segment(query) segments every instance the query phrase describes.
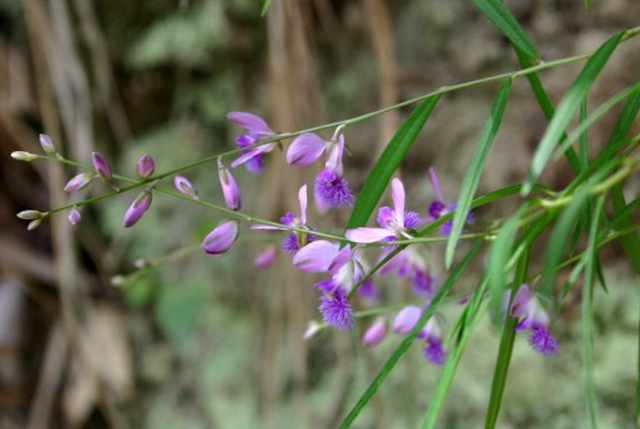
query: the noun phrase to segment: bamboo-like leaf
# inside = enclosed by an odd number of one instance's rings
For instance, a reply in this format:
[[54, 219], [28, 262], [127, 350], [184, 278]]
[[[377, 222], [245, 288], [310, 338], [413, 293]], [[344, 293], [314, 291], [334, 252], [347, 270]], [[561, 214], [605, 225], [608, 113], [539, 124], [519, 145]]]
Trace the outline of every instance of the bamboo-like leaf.
[[446, 246], [445, 264], [448, 269], [452, 264], [456, 247], [466, 221], [472, 201], [480, 180], [488, 154], [499, 129], [503, 115], [509, 96], [512, 81], [509, 79], [504, 82], [497, 95], [492, 105], [489, 117], [484, 127], [478, 143], [471, 158], [470, 164], [465, 175], [460, 194], [457, 203], [450, 236]]
[[[618, 93], [599, 106], [596, 110], [586, 117], [574, 131], [570, 133], [568, 137], [561, 144], [556, 151], [555, 158], [557, 159], [562, 156], [565, 150], [577, 140], [579, 139], [583, 142], [588, 128], [596, 122], [610, 110], [618, 104], [629, 97], [640, 93], [640, 82], [638, 82], [633, 85]], [[586, 156], [586, 145], [583, 151], [585, 151], [584, 156]], [[582, 142], [581, 145], [581, 158], [582, 154]], [[581, 159], [581, 163], [586, 160]]]
[[[517, 319], [508, 315], [507, 314], [502, 332], [497, 361], [493, 377], [490, 397], [485, 424], [485, 429], [494, 429], [498, 418], [506, 382], [509, 367], [516, 335], [516, 329]], [[512, 300], [519, 286], [525, 282], [527, 276], [530, 248], [528, 246], [519, 260], [511, 290], [511, 300]]]
[[420, 318], [409, 334], [403, 340], [400, 345], [396, 348], [373, 381], [347, 415], [339, 427], [339, 429], [349, 429], [360, 413], [376, 392], [382, 383], [400, 359], [408, 350], [419, 333], [426, 324], [439, 305], [445, 298], [462, 273], [477, 254], [482, 246], [482, 240], [476, 240], [470, 250], [456, 267], [433, 299], [429, 306], [422, 314]]
[[579, 216], [586, 205], [589, 197], [588, 189], [583, 189], [574, 194], [572, 202], [566, 207], [560, 216], [551, 236], [554, 239], [550, 240], [544, 261], [544, 266], [542, 272], [542, 291], [544, 296], [548, 297], [552, 294], [556, 271], [556, 267], [560, 261], [566, 242], [568, 242], [571, 232]]
[[532, 60], [537, 60], [539, 56], [529, 38], [518, 22], [501, 0], [470, 0], [472, 4], [476, 7], [509, 39], [511, 43], [525, 54]]
[[390, 141], [372, 169], [357, 198], [346, 229], [352, 229], [366, 225], [368, 220], [384, 192], [395, 171], [404, 158], [407, 152], [419, 134], [441, 96], [437, 95], [423, 100], [405, 121]]
[[[640, 93], [635, 93], [630, 96], [618, 118], [608, 142], [608, 146], [610, 146], [621, 140], [627, 136], [640, 109]], [[635, 82], [640, 84], [640, 78]]]
[[587, 404], [592, 429], [598, 429], [597, 405], [595, 387], [593, 376], [593, 305], [594, 285], [596, 272], [597, 250], [597, 236], [599, 221], [603, 214], [604, 196], [598, 198], [593, 211], [589, 233], [587, 248], [584, 255], [586, 263], [585, 270], [584, 291], [582, 299], [583, 353], [585, 376]]
[[556, 112], [540, 142], [534, 156], [533, 161], [523, 187], [523, 194], [529, 194], [531, 184], [535, 182], [546, 165], [575, 112], [585, 98], [591, 86], [624, 36], [624, 32], [620, 32], [612, 37], [599, 48], [590, 58], [560, 103]]
[[513, 253], [512, 249], [515, 241], [519, 223], [522, 216], [530, 206], [529, 204], [523, 204], [515, 214], [509, 218], [502, 226], [490, 249], [487, 270], [490, 284], [491, 302], [491, 308], [494, 313], [496, 323], [500, 323], [503, 320], [501, 316], [502, 312], [502, 299], [507, 283], [507, 271], [509, 259]]
[[430, 399], [429, 407], [422, 425], [422, 429], [433, 429], [437, 420], [438, 416], [446, 398], [458, 365], [474, 324], [477, 320], [477, 316], [482, 313], [480, 310], [484, 301], [482, 299], [488, 285], [488, 279], [484, 278], [476, 289], [476, 291], [471, 299], [468, 303], [459, 321], [459, 330], [456, 340], [450, 349], [434, 393]]

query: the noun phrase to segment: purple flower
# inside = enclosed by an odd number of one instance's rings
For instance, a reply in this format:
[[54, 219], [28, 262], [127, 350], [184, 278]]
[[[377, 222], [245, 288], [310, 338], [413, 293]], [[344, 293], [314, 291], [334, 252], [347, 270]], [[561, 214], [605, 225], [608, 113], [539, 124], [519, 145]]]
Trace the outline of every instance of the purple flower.
[[220, 255], [229, 251], [236, 240], [238, 236], [238, 223], [234, 220], [228, 220], [220, 223], [205, 237], [202, 243], [202, 248], [206, 253], [214, 255]]
[[392, 238], [411, 238], [408, 230], [416, 227], [419, 218], [418, 214], [405, 212], [405, 191], [402, 181], [395, 177], [392, 182], [392, 197], [394, 205], [393, 209], [387, 206], [380, 207], [377, 217], [377, 221], [380, 226], [379, 228], [362, 227], [347, 231], [345, 236], [350, 240], [359, 243], [369, 243], [376, 242]]
[[520, 319], [516, 327], [516, 331], [530, 330], [530, 337], [529, 342], [533, 349], [544, 356], [550, 356], [556, 354], [559, 350], [557, 342], [553, 337], [548, 329], [549, 323], [549, 317], [537, 298], [532, 294], [527, 284], [523, 284], [519, 289], [514, 298], [511, 304], [510, 315]]
[[49, 136], [45, 134], [40, 134], [39, 137], [39, 141], [41, 146], [45, 153], [50, 154], [48, 155], [53, 155], [57, 153], [57, 151], [50, 136]]
[[265, 250], [258, 254], [254, 260], [254, 266], [256, 269], [263, 270], [270, 268], [275, 263], [277, 254], [276, 253], [275, 247], [271, 246]]
[[95, 170], [103, 182], [107, 184], [111, 182], [111, 171], [109, 166], [106, 160], [102, 154], [95, 152], [93, 152], [91, 156], [92, 158], [92, 164]]
[[[290, 212], [280, 219], [281, 224], [295, 227], [312, 231], [306, 224], [307, 218], [307, 185], [303, 185], [299, 190], [298, 195], [300, 210], [300, 215]], [[308, 244], [316, 240], [312, 234], [296, 232], [291, 231], [282, 241], [282, 248], [283, 252], [291, 256], [295, 255], [300, 249], [300, 242]], [[268, 225], [255, 225], [250, 228], [258, 230], [276, 230], [287, 231], [286, 228]]]
[[71, 225], [77, 225], [81, 220], [81, 215], [79, 211], [74, 207], [69, 210], [68, 215], [68, 220]]
[[[239, 135], [236, 139], [236, 144], [241, 148], [245, 148], [253, 145], [259, 142], [260, 138], [266, 137], [267, 138], [274, 136], [275, 134], [261, 117], [245, 112], [230, 112], [226, 117], [238, 126], [246, 130], [245, 134]], [[241, 164], [245, 164], [246, 169], [253, 174], [260, 174], [263, 169], [263, 155], [274, 150], [275, 144], [273, 143], [266, 144], [242, 151], [242, 155], [230, 164], [234, 168]]]
[[174, 178], [174, 185], [177, 190], [181, 193], [190, 197], [197, 200], [198, 198], [198, 194], [195, 188], [191, 182], [184, 176], [176, 175]]
[[413, 328], [418, 321], [422, 313], [422, 308], [415, 306], [407, 306], [402, 309], [396, 316], [393, 323], [392, 327], [392, 331], [397, 334], [404, 335], [408, 334]]
[[[428, 209], [429, 216], [431, 221], [434, 221], [456, 209], [456, 203], [446, 203], [442, 194], [435, 170], [431, 167], [429, 170], [429, 177], [437, 199], [429, 204]], [[453, 224], [453, 220], [448, 220], [439, 227], [441, 236], [446, 237], [450, 235]], [[470, 225], [474, 223], [475, 218], [473, 213], [469, 212], [467, 216], [466, 223]]]
[[446, 352], [443, 347], [442, 340], [442, 329], [436, 317], [431, 317], [418, 337], [425, 339], [424, 355], [428, 362], [434, 365], [442, 365], [446, 358]]
[[368, 279], [361, 284], [357, 290], [358, 296], [365, 299], [377, 299], [379, 295], [377, 290], [372, 280]]
[[546, 326], [535, 323], [531, 326], [529, 342], [532, 348], [544, 356], [551, 356], [557, 354], [559, 350], [557, 342], [550, 333]]
[[299, 269], [306, 272], [328, 272], [334, 261], [340, 252], [339, 245], [325, 240], [319, 240], [308, 244], [297, 252], [293, 259], [294, 266]]
[[91, 183], [94, 178], [95, 177], [88, 173], [80, 173], [68, 181], [64, 188], [64, 191], [70, 193], [74, 193], [79, 191], [87, 187]]
[[150, 177], [153, 173], [155, 169], [155, 163], [152, 157], [148, 154], [144, 154], [138, 159], [137, 164], [137, 174], [142, 178], [146, 178]]
[[344, 148], [344, 136], [341, 134], [337, 145], [332, 148], [324, 168], [316, 177], [315, 182], [314, 194], [317, 205], [320, 211], [324, 212], [331, 208], [336, 208], [349, 206], [353, 204], [354, 198], [346, 180], [343, 178], [343, 170], [342, 159]]
[[419, 269], [415, 269], [413, 273], [412, 283], [412, 288], [415, 293], [419, 295], [429, 296], [433, 295], [434, 289], [433, 283], [433, 279], [425, 270]]
[[228, 207], [233, 210], [240, 210], [242, 206], [242, 198], [240, 190], [235, 179], [229, 170], [225, 167], [220, 159], [218, 159], [218, 167], [219, 169], [218, 174], [222, 189], [224, 199]]
[[330, 294], [322, 296], [320, 300], [319, 310], [323, 317], [324, 322], [328, 325], [334, 327], [339, 330], [345, 330], [349, 329], [353, 326], [354, 322], [353, 312], [351, 306], [348, 301], [345, 293], [343, 289], [337, 288]]
[[442, 346], [442, 342], [438, 339], [432, 339], [430, 338], [426, 340], [426, 345], [423, 350], [424, 354], [426, 360], [433, 365], [441, 365], [445, 362], [446, 358], [446, 352]]
[[143, 215], [149, 208], [151, 204], [152, 200], [152, 193], [149, 191], [145, 191], [140, 193], [128, 208], [125, 213], [123, 222], [123, 226], [126, 228], [130, 227], [137, 223]]
[[362, 341], [363, 346], [372, 348], [379, 344], [385, 339], [387, 331], [386, 328], [386, 324], [383, 318], [378, 318], [367, 330], [363, 336]]

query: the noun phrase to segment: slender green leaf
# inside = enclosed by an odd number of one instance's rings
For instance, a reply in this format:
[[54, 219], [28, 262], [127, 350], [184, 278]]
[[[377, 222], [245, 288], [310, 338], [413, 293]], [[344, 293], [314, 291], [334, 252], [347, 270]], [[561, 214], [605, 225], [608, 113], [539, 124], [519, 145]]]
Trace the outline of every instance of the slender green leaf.
[[451, 347], [435, 390], [430, 400], [430, 403], [425, 418], [422, 425], [422, 429], [433, 429], [436, 423], [437, 418], [444, 403], [463, 352], [470, 335], [473, 326], [477, 320], [477, 316], [482, 312], [480, 310], [484, 301], [482, 298], [488, 285], [488, 279], [484, 278], [471, 299], [468, 303], [460, 319], [460, 326], [456, 341]]
[[539, 56], [529, 38], [518, 22], [501, 0], [470, 0], [473, 5], [477, 8], [509, 39], [511, 43], [525, 54], [532, 60], [536, 60]]
[[589, 197], [588, 189], [582, 189], [574, 195], [572, 202], [566, 207], [560, 216], [551, 236], [553, 238], [549, 243], [547, 251], [545, 255], [544, 266], [542, 272], [542, 291], [544, 296], [550, 297], [552, 293], [557, 268], [556, 267], [560, 261], [566, 243], [567, 243], [572, 230], [579, 216], [586, 205]]
[[[640, 93], [635, 93], [630, 96], [618, 118], [608, 142], [608, 146], [610, 146], [627, 136], [640, 109]], [[640, 84], [640, 78], [635, 82]]]
[[591, 86], [622, 39], [624, 32], [620, 32], [608, 40], [592, 55], [579, 75], [573, 83], [560, 103], [556, 112], [540, 142], [534, 156], [532, 164], [523, 187], [523, 194], [528, 194], [532, 183], [537, 179], [546, 165], [576, 110], [585, 98]]
[[500, 230], [490, 249], [487, 270], [490, 284], [491, 302], [491, 308], [496, 316], [495, 320], [497, 324], [502, 321], [502, 299], [507, 283], [508, 263], [511, 256], [513, 254], [512, 249], [515, 241], [519, 223], [521, 218], [529, 208], [531, 204], [523, 204], [513, 216], [509, 217], [505, 223], [500, 228]]
[[585, 271], [585, 276], [584, 291], [582, 301], [583, 354], [585, 375], [587, 404], [591, 426], [592, 429], [598, 429], [597, 405], [595, 387], [593, 376], [593, 301], [597, 254], [597, 236], [599, 221], [603, 214], [604, 198], [602, 195], [598, 199], [593, 210], [593, 214], [590, 227], [587, 248], [584, 254], [584, 258], [586, 262]]
[[418, 105], [396, 133], [388, 144], [371, 171], [356, 201], [346, 229], [352, 229], [366, 225], [368, 220], [384, 192], [395, 171], [404, 158], [439, 100], [439, 95], [425, 99]]
[[[587, 120], [588, 114], [588, 107], [587, 98], [585, 97], [580, 107], [580, 124], [581, 130], [579, 136], [579, 158], [581, 166], [581, 170], [587, 169], [588, 163], [588, 131], [587, 133], [588, 127], [583, 127]], [[564, 147], [571, 145], [565, 145], [565, 140], [559, 145]]]
[[556, 150], [555, 158], [558, 159], [568, 147], [572, 145], [576, 140], [580, 139], [581, 143], [581, 149], [580, 153], [582, 158], [582, 146], [584, 140], [584, 156], [586, 156], [586, 136], [587, 129], [605, 115], [610, 110], [629, 96], [640, 93], [640, 82], [638, 82], [610, 98], [598, 107], [592, 114], [585, 118], [577, 128], [572, 132], [569, 135]]
[[489, 151], [498, 132], [506, 105], [509, 98], [510, 90], [512, 81], [509, 79], [504, 82], [493, 103], [489, 117], [483, 129], [481, 136], [472, 156], [471, 161], [464, 179], [456, 207], [450, 236], [447, 243], [445, 260], [447, 269], [452, 264], [456, 247], [465, 224], [473, 198], [479, 183]]
[[[507, 315], [502, 332], [500, 344], [492, 384], [490, 397], [485, 424], [485, 429], [494, 429], [497, 421], [501, 405], [511, 359], [516, 333], [515, 329], [518, 319]], [[511, 290], [511, 296], [510, 305], [519, 286], [525, 282], [527, 276], [530, 248], [528, 246], [519, 260]]]
[[433, 314], [439, 305], [445, 298], [462, 273], [478, 253], [482, 245], [482, 240], [476, 240], [471, 248], [454, 270], [433, 299], [429, 306], [422, 314], [420, 318], [409, 334], [405, 337], [401, 343], [394, 351], [373, 381], [347, 415], [339, 427], [339, 429], [349, 429], [360, 413], [376, 392], [385, 379], [400, 359], [408, 350], [417, 336]]
[[273, 1], [274, 0], [264, 0], [263, 5], [261, 12], [261, 16], [266, 16], [267, 12]]

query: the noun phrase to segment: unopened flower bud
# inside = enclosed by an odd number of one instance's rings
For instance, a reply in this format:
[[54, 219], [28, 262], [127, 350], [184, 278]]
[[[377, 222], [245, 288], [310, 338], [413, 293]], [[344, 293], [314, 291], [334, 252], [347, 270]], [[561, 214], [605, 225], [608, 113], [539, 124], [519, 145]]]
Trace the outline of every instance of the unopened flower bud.
[[37, 159], [39, 157], [38, 156], [29, 152], [23, 151], [15, 151], [11, 153], [11, 157], [15, 160], [19, 161], [30, 162]]
[[69, 193], [74, 193], [79, 191], [87, 187], [92, 181], [94, 177], [88, 173], [80, 173], [68, 181], [63, 190]]
[[144, 154], [138, 159], [137, 164], [137, 173], [141, 178], [145, 178], [150, 177], [153, 173], [155, 169], [155, 163], [152, 157], [148, 154]]
[[136, 198], [128, 208], [125, 213], [124, 217], [123, 226], [126, 228], [130, 227], [137, 223], [143, 215], [149, 208], [151, 204], [152, 200], [152, 195], [150, 191], [144, 191], [136, 197]]
[[69, 210], [68, 215], [68, 220], [71, 225], [77, 225], [81, 220], [81, 214], [77, 208], [74, 207]]
[[31, 220], [40, 219], [45, 214], [41, 212], [36, 210], [25, 210], [20, 212], [15, 216], [23, 220]]
[[322, 325], [316, 321], [314, 320], [313, 320], [308, 323], [307, 328], [304, 333], [302, 338], [306, 341], [307, 341], [311, 339], [317, 335], [322, 329]]
[[192, 183], [184, 176], [176, 175], [174, 179], [174, 185], [177, 190], [181, 193], [190, 197], [194, 199], [198, 199], [198, 195], [196, 190]]
[[52, 155], [57, 153], [57, 151], [50, 136], [49, 136], [45, 134], [40, 134], [39, 137], [39, 141], [41, 145], [41, 146], [45, 153]]
[[378, 318], [371, 327], [367, 330], [363, 336], [362, 341], [362, 345], [366, 347], [374, 347], [381, 343], [385, 339], [387, 331], [386, 328], [386, 324], [383, 318]]
[[202, 248], [207, 254], [218, 255], [223, 254], [229, 251], [236, 240], [238, 235], [238, 223], [234, 220], [228, 220], [222, 222], [205, 237], [202, 243]]
[[258, 254], [254, 260], [254, 268], [263, 270], [270, 268], [274, 264], [276, 260], [276, 256], [277, 256], [275, 247], [272, 246]]
[[40, 218], [38, 219], [36, 219], [30, 222], [27, 227], [27, 230], [30, 231], [34, 230], [40, 226], [42, 222], [42, 219]]
[[106, 160], [102, 154], [95, 152], [93, 152], [91, 156], [92, 158], [92, 164], [95, 170], [98, 174], [104, 183], [111, 183], [111, 171], [109, 166]]
[[229, 170], [223, 165], [221, 160], [218, 158], [219, 177], [222, 189], [224, 199], [228, 207], [233, 210], [240, 210], [242, 206], [242, 199], [240, 190], [235, 179]]
[[145, 268], [147, 264], [146, 260], [139, 258], [134, 261], [134, 264], [135, 268], [140, 269], [141, 269]]
[[111, 277], [110, 281], [111, 285], [115, 287], [119, 287], [125, 285], [126, 283], [126, 279], [125, 277], [120, 275], [116, 275], [116, 276]]
[[393, 322], [392, 329], [394, 333], [404, 335], [409, 333], [413, 328], [418, 321], [421, 315], [422, 311], [419, 307], [415, 306], [407, 306], [402, 309], [397, 315]]

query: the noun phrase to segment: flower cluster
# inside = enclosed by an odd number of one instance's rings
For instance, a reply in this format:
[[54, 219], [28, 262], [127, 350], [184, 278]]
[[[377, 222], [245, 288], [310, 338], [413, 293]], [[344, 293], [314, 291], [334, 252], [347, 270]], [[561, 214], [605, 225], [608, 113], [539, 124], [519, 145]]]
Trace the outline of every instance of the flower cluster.
[[[372, 246], [379, 248], [378, 261], [387, 260], [392, 251], [396, 254], [375, 273], [377, 277], [394, 275], [410, 284], [412, 291], [423, 304], [405, 306], [393, 318], [390, 330], [397, 335], [407, 335], [422, 322], [416, 337], [423, 342], [424, 357], [431, 364], [442, 365], [447, 355], [443, 335], [443, 316], [434, 313], [427, 321], [423, 316], [438, 289], [429, 258], [417, 246], [408, 246], [397, 252], [400, 241], [418, 237], [420, 228], [438, 220], [455, 209], [455, 204], [444, 200], [434, 169], [429, 169], [429, 177], [436, 199], [429, 203], [423, 215], [406, 209], [407, 201], [404, 184], [399, 178], [394, 178], [390, 185], [392, 205], [378, 207], [375, 227], [364, 226], [345, 231], [344, 237], [320, 233], [308, 223], [308, 186], [304, 183], [298, 190], [299, 213], [288, 212], [280, 218], [279, 223], [261, 220], [250, 226], [255, 230], [281, 231], [286, 233], [281, 242], [281, 250], [296, 268], [304, 272], [325, 274], [326, 278], [313, 284], [320, 293], [318, 308], [325, 325], [346, 331], [355, 325], [355, 316], [350, 298], [355, 294], [365, 300], [377, 300], [381, 297], [365, 258], [366, 248]], [[323, 165], [316, 174], [312, 190], [316, 207], [322, 215], [330, 209], [352, 206], [354, 196], [345, 178], [343, 160], [345, 140], [341, 125], [328, 141], [313, 132], [296, 135], [286, 153], [286, 163], [296, 166], [308, 166], [324, 158]], [[246, 112], [231, 112], [226, 117], [245, 132], [235, 138], [240, 156], [231, 163], [231, 169], [242, 165], [252, 174], [263, 173], [265, 156], [274, 151], [283, 137], [276, 134], [262, 118]], [[239, 219], [254, 221], [251, 217], [236, 212], [242, 209], [242, 193], [233, 174], [218, 156], [217, 163], [221, 194], [227, 208], [217, 207], [232, 218], [220, 221], [203, 239], [201, 247], [205, 253], [218, 256], [229, 252], [238, 238], [240, 229]], [[194, 184], [182, 174], [173, 174], [173, 185], [177, 192], [158, 188], [158, 182], [169, 174], [154, 176], [155, 163], [152, 157], [145, 154], [137, 160], [136, 170], [140, 180], [133, 188], [143, 188], [124, 213], [123, 226], [127, 228], [136, 224], [151, 207], [154, 192], [161, 191], [203, 204]], [[523, 285], [514, 297], [509, 311], [518, 321], [517, 329], [530, 331], [530, 344], [539, 353], [548, 356], [558, 352], [557, 341], [549, 334], [549, 317], [527, 286]], [[112, 174], [109, 163], [102, 154], [94, 152], [91, 157], [92, 168], [71, 178], [63, 189], [69, 193], [77, 193], [87, 188], [97, 179], [113, 189], [115, 194], [121, 192], [116, 182], [128, 178]], [[362, 344], [367, 347], [377, 346], [386, 338], [388, 321], [381, 315], [369, 327], [362, 338]], [[269, 246], [256, 256], [253, 267], [262, 270], [271, 267], [277, 259], [276, 246]], [[17, 216], [29, 221], [29, 229], [35, 229], [50, 213], [26, 209]], [[53, 211], [68, 210], [68, 221], [75, 226], [81, 221], [80, 202]], [[40, 135], [40, 142], [45, 154], [61, 157], [48, 136]], [[38, 155], [14, 151], [13, 158], [24, 161], [38, 160]], [[440, 236], [447, 237], [451, 234], [452, 220], [440, 224]], [[324, 326], [314, 322], [304, 335], [308, 339]], [[474, 224], [473, 212], [466, 217], [466, 225]], [[507, 296], [505, 305], [509, 305], [511, 296]]]

